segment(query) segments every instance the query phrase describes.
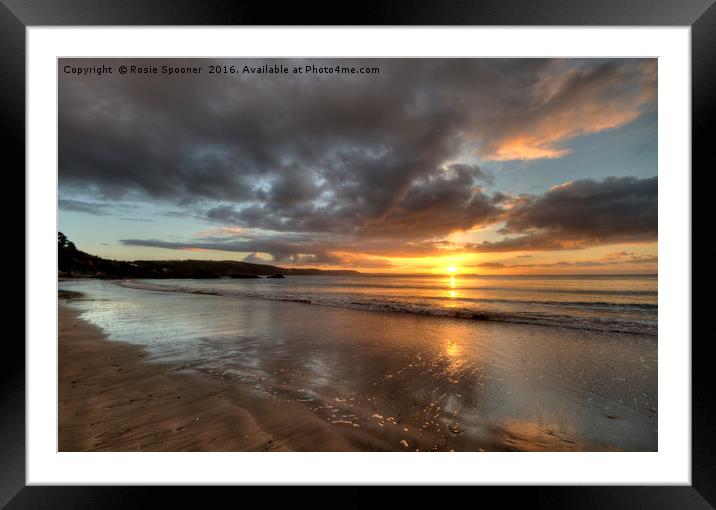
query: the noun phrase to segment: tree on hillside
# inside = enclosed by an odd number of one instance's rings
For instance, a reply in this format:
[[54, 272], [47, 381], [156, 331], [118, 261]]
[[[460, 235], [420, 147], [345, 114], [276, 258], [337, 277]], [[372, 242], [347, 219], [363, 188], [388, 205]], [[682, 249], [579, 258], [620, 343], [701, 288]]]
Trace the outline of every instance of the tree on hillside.
[[69, 240], [62, 232], [58, 232], [58, 245], [59, 249], [63, 249], [76, 250], [76, 248], [73, 242], [69, 241]]

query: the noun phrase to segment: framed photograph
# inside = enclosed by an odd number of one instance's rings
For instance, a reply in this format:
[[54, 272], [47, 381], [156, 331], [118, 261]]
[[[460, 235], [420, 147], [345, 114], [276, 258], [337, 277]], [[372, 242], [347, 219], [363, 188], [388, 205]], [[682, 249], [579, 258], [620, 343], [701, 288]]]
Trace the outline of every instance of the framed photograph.
[[240, 4], [177, 2], [170, 11], [115, 1], [42, 3], [2, 0], [4, 137], [26, 173], [25, 346], [16, 345], [3, 386], [2, 503], [9, 507], [115, 505], [124, 490], [106, 485], [527, 485], [530, 505], [546, 506], [712, 508], [714, 499], [713, 409], [705, 348], [692, 340], [692, 166], [713, 163], [704, 128], [714, 112], [716, 7], [709, 1], [691, 1], [667, 7], [646, 2], [562, 3], [484, 2], [475, 5], [397, 4], [365, 7], [351, 21], [299, 7], [279, 12]]

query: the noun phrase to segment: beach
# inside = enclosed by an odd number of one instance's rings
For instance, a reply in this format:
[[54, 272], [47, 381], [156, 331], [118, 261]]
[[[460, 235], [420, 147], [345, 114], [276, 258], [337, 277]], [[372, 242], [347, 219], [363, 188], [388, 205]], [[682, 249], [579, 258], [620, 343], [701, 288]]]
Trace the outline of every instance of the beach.
[[[147, 355], [143, 348], [120, 342], [109, 342], [101, 330], [79, 318], [77, 312], [62, 304], [59, 308], [59, 451], [280, 451], [329, 447], [336, 450], [351, 450], [353, 446], [334, 434], [326, 423], [302, 412], [299, 406], [282, 406], [253, 402], [230, 382], [199, 377], [180, 372], [181, 366], [143, 362]], [[283, 439], [279, 440], [257, 423], [252, 413], [259, 415], [264, 423], [281, 430]], [[300, 443], [294, 444], [290, 438], [300, 438]], [[251, 406], [250, 413], [245, 406]]]
[[113, 282], [92, 280], [60, 283], [68, 291], [59, 304], [59, 451], [76, 451], [653, 451], [657, 449], [656, 338], [649, 335], [594, 331], [326, 307], [304, 303], [240, 298], [218, 295], [132, 288]]
[[[154, 449], [161, 450], [201, 450], [218, 441], [230, 449], [260, 448], [271, 440], [256, 424], [248, 412], [223, 395], [230, 387], [198, 380], [187, 375], [173, 374], [171, 369], [141, 362], [146, 355], [142, 348], [117, 342], [108, 342], [101, 330], [77, 317], [77, 313], [61, 305], [59, 309], [59, 451], [113, 451]], [[204, 404], [208, 398], [213, 400], [209, 409]]]

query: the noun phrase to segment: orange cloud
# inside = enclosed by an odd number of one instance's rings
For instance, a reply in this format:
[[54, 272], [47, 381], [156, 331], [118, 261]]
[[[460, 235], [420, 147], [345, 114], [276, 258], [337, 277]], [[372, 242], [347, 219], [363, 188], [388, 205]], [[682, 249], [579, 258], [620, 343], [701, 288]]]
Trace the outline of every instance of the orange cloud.
[[528, 108], [502, 119], [497, 119], [490, 126], [492, 133], [479, 132], [479, 136], [487, 136], [489, 142], [483, 145], [484, 157], [490, 161], [548, 159], [558, 158], [570, 153], [569, 149], [559, 145], [572, 138], [619, 127], [632, 122], [654, 103], [657, 93], [656, 61], [647, 61], [631, 66], [606, 66], [588, 69], [571, 69], [558, 79], [551, 75], [548, 80], [555, 84], [547, 94], [537, 94]]

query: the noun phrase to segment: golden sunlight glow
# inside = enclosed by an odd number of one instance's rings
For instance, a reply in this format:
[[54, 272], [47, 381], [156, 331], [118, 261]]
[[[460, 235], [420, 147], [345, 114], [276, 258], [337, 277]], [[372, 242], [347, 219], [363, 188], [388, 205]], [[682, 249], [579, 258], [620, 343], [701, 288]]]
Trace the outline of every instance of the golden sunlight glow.
[[453, 341], [449, 341], [445, 346], [445, 354], [449, 357], [455, 357], [459, 355], [460, 353], [460, 349], [458, 345], [454, 342]]
[[[570, 245], [565, 242], [557, 252], [524, 250], [512, 252], [481, 253], [461, 252], [457, 250], [445, 250], [445, 254], [419, 257], [393, 256], [374, 257], [367, 254], [336, 252], [344, 262], [337, 264], [323, 265], [320, 269], [354, 269], [364, 273], [421, 274], [441, 275], [447, 298], [449, 290], [457, 288], [473, 275], [565, 274], [586, 273], [656, 273], [657, 244], [653, 242], [643, 243], [626, 243], [602, 246]], [[222, 252], [199, 252], [204, 259], [224, 260]], [[479, 238], [466, 241], [479, 243]], [[187, 258], [195, 256], [186, 251]], [[637, 263], [639, 258], [644, 259], [643, 263]]]
[[446, 371], [451, 382], [455, 384], [459, 382], [460, 375], [465, 369], [466, 358], [463, 354], [463, 350], [460, 344], [452, 340], [448, 340], [444, 347], [444, 355], [448, 364]]

